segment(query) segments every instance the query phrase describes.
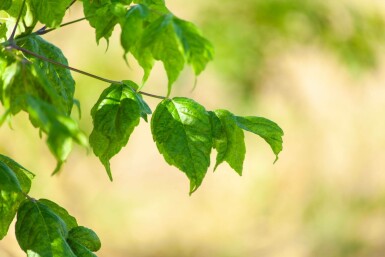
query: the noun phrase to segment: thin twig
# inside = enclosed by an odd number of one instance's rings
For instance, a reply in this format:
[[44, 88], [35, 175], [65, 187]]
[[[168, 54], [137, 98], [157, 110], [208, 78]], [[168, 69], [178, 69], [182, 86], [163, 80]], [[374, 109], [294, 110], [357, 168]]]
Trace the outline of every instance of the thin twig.
[[88, 18], [86, 17], [82, 17], [84, 18], [80, 18], [66, 23], [61, 24], [58, 28], [52, 28], [47, 30], [44, 28], [43, 30], [41, 29], [31, 34], [42, 35], [43, 35], [50, 32], [55, 30], [59, 28], [60, 28], [73, 24], [84, 20]]
[[[37, 58], [55, 65], [63, 68], [68, 69], [73, 71], [93, 78], [101, 81], [113, 84], [123, 84], [123, 82], [122, 81], [118, 81], [112, 80], [95, 75], [75, 68], [69, 66], [58, 62], [41, 55], [35, 53], [29, 50], [19, 46], [15, 44], [11, 44], [13, 45], [9, 46], [20, 51], [24, 53], [28, 54]], [[166, 97], [152, 94], [140, 91], [139, 92], [140, 94], [155, 98], [162, 99], [166, 99]]]
[[25, 5], [26, 0], [23, 0], [23, 1], [18, 17], [15, 25], [13, 29], [12, 33], [9, 38], [8, 41], [13, 41], [14, 39], [18, 24], [19, 24], [21, 18]]

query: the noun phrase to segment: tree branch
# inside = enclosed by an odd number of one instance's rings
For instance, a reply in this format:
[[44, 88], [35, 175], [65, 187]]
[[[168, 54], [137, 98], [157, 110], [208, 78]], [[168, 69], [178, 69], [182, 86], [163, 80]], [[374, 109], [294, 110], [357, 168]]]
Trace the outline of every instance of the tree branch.
[[22, 15], [25, 5], [26, 0], [23, 0], [22, 4], [17, 20], [12, 32], [12, 33], [9, 38], [8, 41], [13, 41], [15, 36], [16, 31]]
[[[122, 81], [118, 81], [112, 80], [95, 75], [75, 68], [69, 66], [58, 62], [41, 55], [35, 53], [29, 50], [19, 46], [15, 44], [11, 44], [10, 47], [18, 50], [26, 54], [33, 56], [37, 58], [55, 65], [63, 68], [68, 69], [73, 71], [93, 78], [101, 81], [113, 84], [123, 84], [123, 82]], [[162, 99], [166, 99], [166, 97], [152, 94], [140, 91], [139, 92], [140, 94], [155, 98]]]

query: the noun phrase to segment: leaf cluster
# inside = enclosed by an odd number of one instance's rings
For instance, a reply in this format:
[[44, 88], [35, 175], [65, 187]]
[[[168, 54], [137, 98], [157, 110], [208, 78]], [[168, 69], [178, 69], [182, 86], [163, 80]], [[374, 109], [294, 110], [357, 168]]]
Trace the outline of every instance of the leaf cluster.
[[[244, 130], [262, 137], [270, 146], [277, 159], [282, 147], [283, 130], [275, 123], [265, 118], [253, 116], [237, 116], [226, 110], [209, 111], [194, 100], [184, 97], [169, 97], [173, 84], [186, 64], [192, 66], [195, 75], [199, 75], [213, 57], [213, 47], [193, 23], [180, 19], [170, 12], [162, 0], [80, 0], [86, 17], [70, 23], [62, 23], [66, 10], [76, 2], [71, 0], [58, 1], [46, 0], [5, 0], [0, 2], [0, 101], [5, 110], [0, 119], [1, 124], [21, 112], [27, 113], [30, 121], [46, 139], [47, 145], [58, 162], [53, 174], [58, 172], [72, 150], [73, 142], [85, 147], [90, 146], [105, 168], [112, 181], [110, 161], [128, 142], [131, 135], [141, 119], [150, 123], [152, 136], [159, 151], [167, 162], [185, 173], [190, 182], [190, 194], [200, 186], [210, 165], [211, 149], [217, 150], [215, 169], [223, 162], [227, 162], [238, 174], [242, 174], [246, 150], [244, 139]], [[33, 174], [6, 156], [0, 154], [0, 239], [6, 235], [11, 222], [17, 213], [16, 234], [20, 247], [30, 256], [52, 257], [60, 256], [89, 257], [100, 248], [100, 241], [92, 230], [79, 226], [74, 218], [63, 208], [51, 201], [43, 199], [37, 200], [28, 196]], [[82, 20], [87, 20], [95, 30], [97, 44], [103, 38], [108, 41], [115, 27], [121, 26], [121, 44], [125, 55], [132, 54], [144, 70], [141, 86], [130, 80], [114, 81], [71, 67], [60, 49], [43, 38], [44, 34]], [[110, 83], [97, 100], [90, 113], [93, 121], [93, 129], [90, 135], [85, 134], [71, 113], [74, 105], [80, 107], [79, 101], [74, 99], [75, 83], [70, 70]], [[155, 61], [162, 61], [168, 78], [167, 96], [158, 96], [140, 91], [147, 79]], [[143, 98], [144, 95], [162, 99], [153, 112]], [[35, 29], [37, 24], [45, 24], [41, 29]]]

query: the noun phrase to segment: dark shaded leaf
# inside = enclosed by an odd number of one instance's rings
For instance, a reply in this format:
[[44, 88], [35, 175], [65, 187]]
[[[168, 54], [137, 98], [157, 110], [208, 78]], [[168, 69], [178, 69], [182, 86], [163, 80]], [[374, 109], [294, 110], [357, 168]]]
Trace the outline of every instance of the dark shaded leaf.
[[75, 243], [84, 247], [90, 251], [95, 252], [96, 252], [101, 248], [101, 244], [100, 240], [94, 231], [88, 228], [82, 226], [78, 226], [69, 231], [68, 240], [70, 242]]
[[11, 169], [16, 176], [18, 181], [20, 184], [22, 191], [23, 192], [27, 194], [29, 191], [31, 187], [31, 182], [35, 175], [31, 172], [10, 158], [6, 156], [0, 154], [0, 163], [3, 163]]

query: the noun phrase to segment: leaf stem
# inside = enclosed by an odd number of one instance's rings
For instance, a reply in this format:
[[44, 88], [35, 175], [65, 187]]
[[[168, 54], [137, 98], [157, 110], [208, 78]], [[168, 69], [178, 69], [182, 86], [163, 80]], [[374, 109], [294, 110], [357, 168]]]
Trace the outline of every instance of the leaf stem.
[[[63, 68], [68, 69], [73, 71], [93, 78], [101, 81], [113, 84], [123, 84], [123, 82], [121, 81], [117, 81], [101, 77], [69, 66], [58, 62], [41, 55], [35, 53], [29, 50], [19, 46], [15, 44], [11, 44], [10, 47], [20, 51], [26, 54], [33, 56], [37, 58], [55, 65]], [[161, 99], [165, 99], [166, 97], [139, 91], [140, 94], [155, 98]]]
[[22, 13], [24, 9], [26, 0], [23, 0], [22, 4], [17, 20], [12, 32], [12, 33], [9, 38], [8, 41], [13, 41], [14, 39], [18, 24], [19, 24], [22, 14]]

